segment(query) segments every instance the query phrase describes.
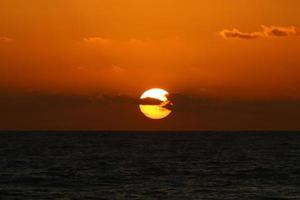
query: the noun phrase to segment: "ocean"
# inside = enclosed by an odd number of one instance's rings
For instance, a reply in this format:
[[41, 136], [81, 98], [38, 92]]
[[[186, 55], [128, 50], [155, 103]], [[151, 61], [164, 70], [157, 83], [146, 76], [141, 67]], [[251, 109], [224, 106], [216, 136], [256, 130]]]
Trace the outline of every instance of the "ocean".
[[9, 200], [59, 199], [108, 200], [128, 199], [145, 200], [159, 199], [202, 200], [286, 200], [300, 200], [300, 132], [156, 132], [83, 132], [0, 132], [0, 199]]

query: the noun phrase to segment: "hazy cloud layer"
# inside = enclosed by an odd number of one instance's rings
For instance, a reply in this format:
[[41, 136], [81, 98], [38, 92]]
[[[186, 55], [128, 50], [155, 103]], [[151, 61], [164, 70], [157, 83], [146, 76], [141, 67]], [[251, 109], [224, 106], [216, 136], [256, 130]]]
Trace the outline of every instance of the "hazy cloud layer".
[[[148, 98], [142, 100], [137, 97], [133, 97], [128, 95], [116, 94], [117, 95], [110, 94], [76, 95], [57, 93], [31, 92], [18, 93], [0, 92], [0, 105], [1, 111], [26, 111], [51, 110], [69, 108], [74, 108], [76, 107], [90, 104], [95, 105], [100, 105], [104, 106], [109, 104], [114, 105], [126, 104], [135, 105], [143, 104], [148, 105], [156, 105], [161, 103], [161, 101], [156, 99]], [[225, 100], [214, 98], [186, 95], [187, 94], [169, 94], [168, 99], [174, 104], [173, 108], [178, 111], [186, 111], [197, 112], [203, 108], [217, 109], [222, 108], [221, 110], [226, 108], [232, 111], [238, 109], [242, 110], [250, 107], [252, 111], [263, 108], [277, 108], [281, 106], [289, 107], [290, 106], [294, 106], [300, 109], [300, 100], [294, 100], [279, 99], [275, 100], [258, 100], [254, 101], [240, 100]]]
[[257, 32], [243, 32], [235, 28], [230, 30], [231, 29], [225, 29], [221, 31], [220, 30], [220, 35], [225, 39], [251, 39], [265, 38], [272, 37], [279, 37], [296, 36], [300, 36], [300, 30], [298, 27], [292, 26], [288, 27], [274, 26], [267, 26], [263, 25], [261, 26], [262, 30]]
[[8, 37], [2, 36], [0, 36], [0, 42], [9, 43], [13, 41], [13, 39]]
[[183, 53], [187, 48], [186, 41], [178, 37], [170, 37], [158, 39], [139, 39], [133, 38], [125, 40], [121, 40], [109, 38], [99, 37], [87, 37], [82, 40], [83, 44], [96, 47], [99, 49], [103, 48], [107, 51], [115, 54], [118, 53], [126, 54], [127, 58], [129, 54], [149, 54], [153, 56], [157, 54], [159, 55], [163, 53], [168, 54], [172, 54], [178, 52]]

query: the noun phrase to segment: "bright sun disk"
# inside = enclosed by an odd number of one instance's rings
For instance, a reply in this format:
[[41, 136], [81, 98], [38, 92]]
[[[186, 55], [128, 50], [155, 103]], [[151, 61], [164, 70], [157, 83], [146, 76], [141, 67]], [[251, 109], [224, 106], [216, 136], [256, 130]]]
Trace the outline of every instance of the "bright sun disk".
[[168, 100], [167, 95], [170, 94], [166, 91], [162, 89], [156, 88], [148, 90], [145, 92], [144, 92], [140, 98], [141, 99], [150, 98], [157, 99], [161, 101], [163, 101], [163, 102]]

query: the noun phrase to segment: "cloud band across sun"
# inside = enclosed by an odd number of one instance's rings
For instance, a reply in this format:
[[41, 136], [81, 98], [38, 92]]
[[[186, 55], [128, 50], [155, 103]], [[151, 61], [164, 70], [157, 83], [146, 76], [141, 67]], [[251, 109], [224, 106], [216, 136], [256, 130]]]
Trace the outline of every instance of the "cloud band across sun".
[[300, 36], [300, 28], [293, 26], [286, 27], [280, 26], [267, 26], [263, 25], [261, 26], [262, 30], [261, 31], [253, 32], [243, 32], [236, 28], [232, 29], [225, 29], [219, 32], [220, 35], [225, 39], [242, 39], [247, 40], [263, 38], [278, 37], [298, 36]]

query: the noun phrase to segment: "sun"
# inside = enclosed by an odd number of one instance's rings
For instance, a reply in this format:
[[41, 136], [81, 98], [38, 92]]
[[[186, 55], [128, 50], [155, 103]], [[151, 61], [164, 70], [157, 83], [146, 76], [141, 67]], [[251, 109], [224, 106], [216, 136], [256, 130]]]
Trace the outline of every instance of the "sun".
[[147, 117], [151, 119], [155, 119], [156, 120], [165, 118], [170, 115], [172, 111], [168, 108], [167, 109], [167, 105], [172, 105], [172, 104], [167, 97], [169, 93], [165, 90], [157, 88], [156, 88], [145, 91], [140, 98], [141, 100], [148, 99], [148, 98], [151, 99], [160, 100], [154, 104], [149, 105], [142, 103], [139, 106], [142, 113]]

